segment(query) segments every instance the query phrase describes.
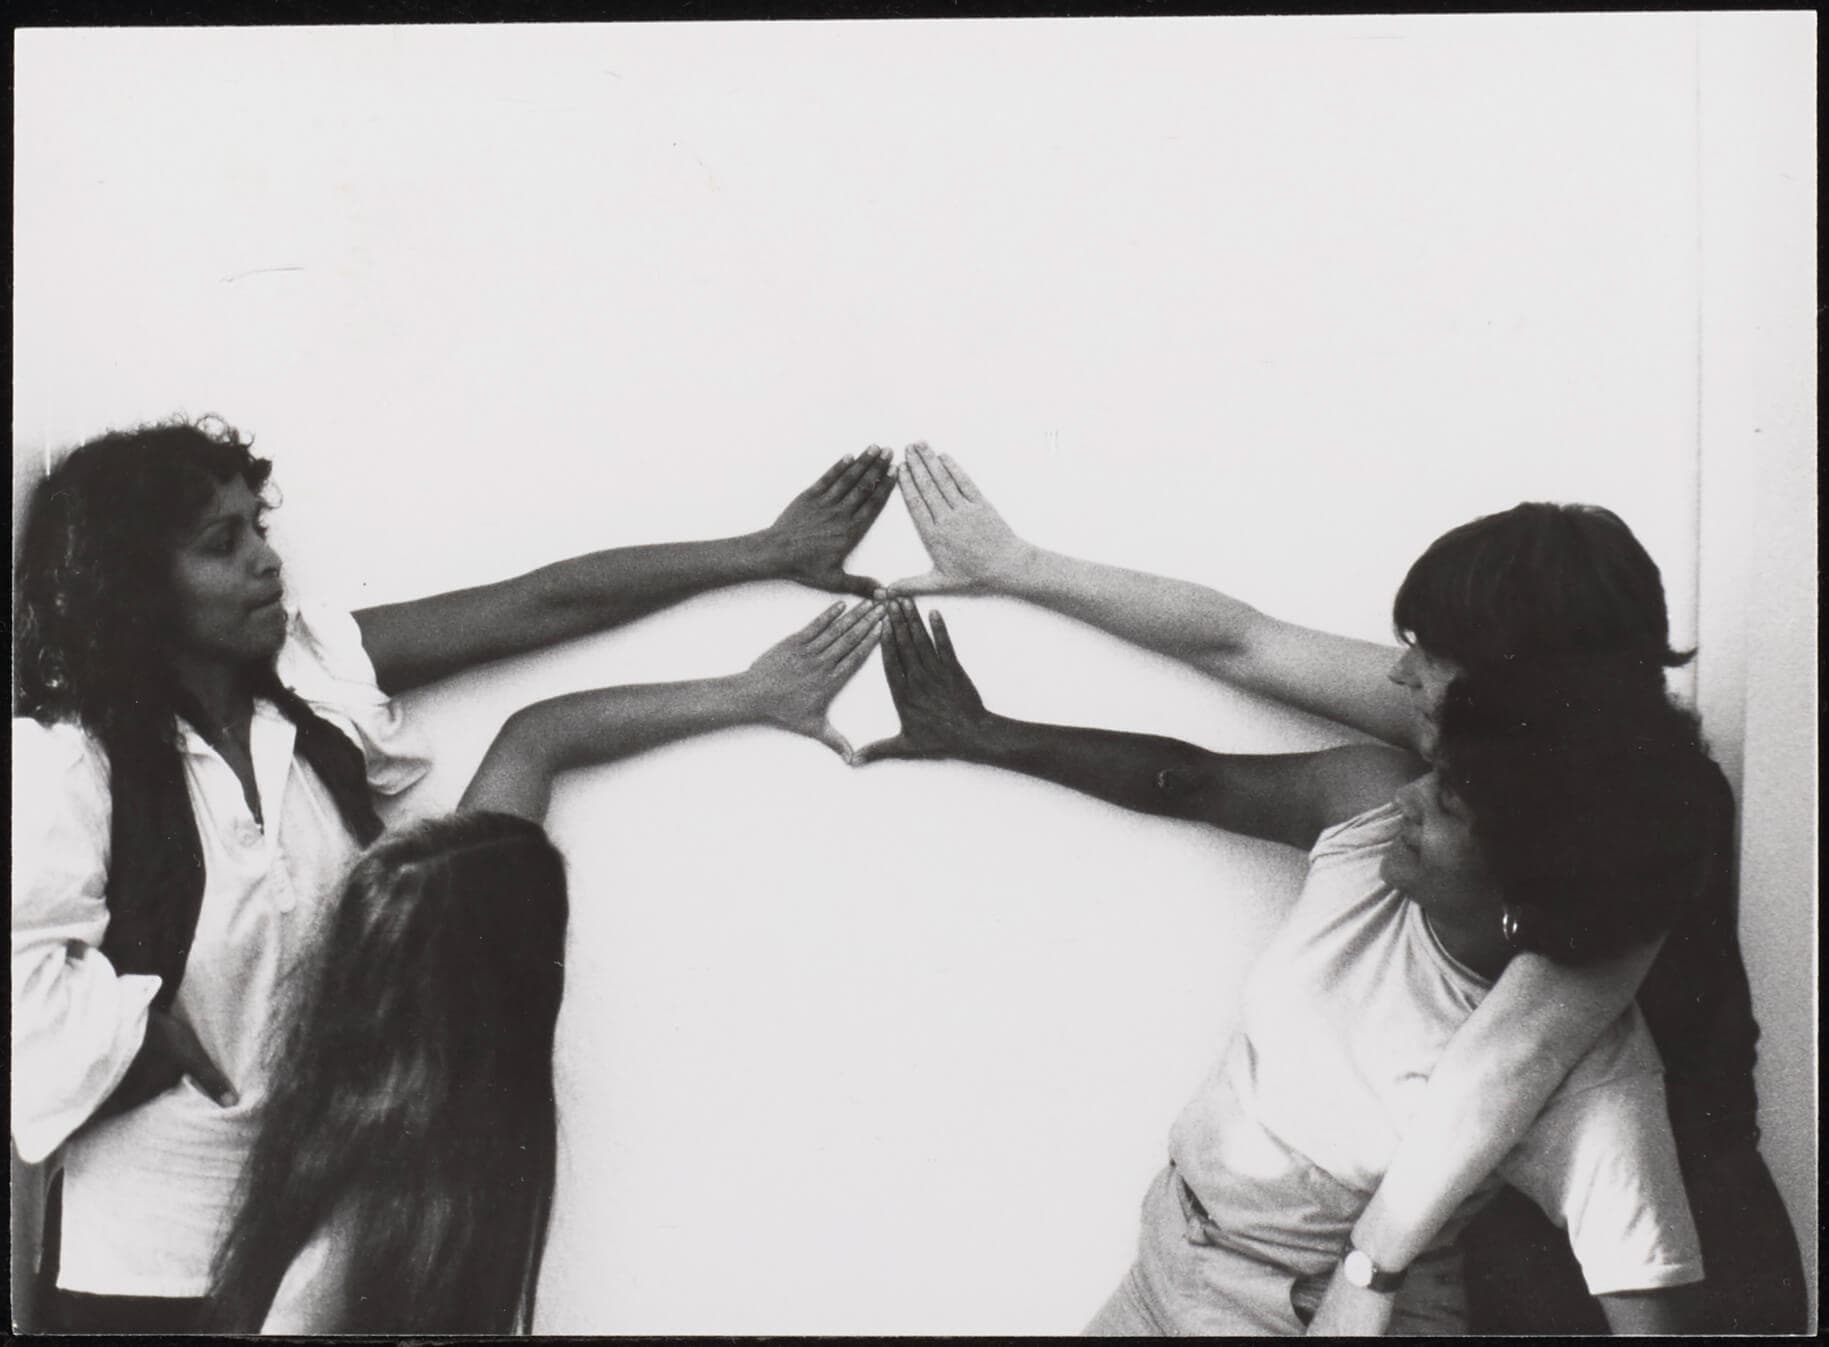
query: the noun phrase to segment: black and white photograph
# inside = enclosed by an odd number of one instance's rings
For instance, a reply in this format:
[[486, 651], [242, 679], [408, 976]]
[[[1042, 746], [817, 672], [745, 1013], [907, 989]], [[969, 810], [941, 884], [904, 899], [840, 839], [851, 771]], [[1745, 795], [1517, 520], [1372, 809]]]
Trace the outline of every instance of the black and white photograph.
[[768, 1336], [1805, 1335], [1818, 1331], [1817, 19], [1813, 10], [16, 28], [14, 32], [11, 1327], [25, 1334]]

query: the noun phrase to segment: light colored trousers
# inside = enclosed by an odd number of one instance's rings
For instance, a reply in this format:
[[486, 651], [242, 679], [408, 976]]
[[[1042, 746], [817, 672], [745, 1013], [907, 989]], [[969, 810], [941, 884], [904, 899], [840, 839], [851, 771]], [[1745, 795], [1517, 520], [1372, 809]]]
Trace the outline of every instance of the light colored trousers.
[[[1143, 1200], [1139, 1257], [1111, 1297], [1084, 1330], [1086, 1336], [1300, 1336], [1331, 1275], [1331, 1266], [1303, 1274], [1210, 1241], [1213, 1221], [1201, 1222], [1185, 1204], [1172, 1165], [1158, 1175]], [[1436, 1335], [1465, 1333], [1466, 1317], [1458, 1257], [1452, 1247], [1419, 1260], [1413, 1267], [1398, 1300], [1389, 1332], [1394, 1335]]]

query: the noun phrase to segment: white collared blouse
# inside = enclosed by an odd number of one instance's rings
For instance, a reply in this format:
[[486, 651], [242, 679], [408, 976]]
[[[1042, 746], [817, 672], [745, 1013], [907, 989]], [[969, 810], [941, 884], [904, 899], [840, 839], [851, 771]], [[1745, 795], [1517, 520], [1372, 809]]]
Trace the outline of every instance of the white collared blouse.
[[[264, 699], [256, 704], [249, 741], [266, 827], [255, 820], [232, 768], [192, 728], [179, 725], [183, 769], [203, 845], [206, 879], [196, 935], [173, 1008], [238, 1091], [237, 1103], [221, 1108], [187, 1081], [140, 1107], [84, 1128], [124, 1075], [144, 1038], [147, 1010], [160, 982], [154, 975], [119, 975], [99, 949], [108, 918], [104, 895], [109, 857], [111, 806], [106, 753], [75, 724], [15, 719], [13, 733], [12, 1134], [21, 1158], [35, 1163], [57, 1154], [66, 1176], [59, 1286], [92, 1294], [183, 1297], [203, 1295], [270, 1079], [266, 1039], [288, 976], [307, 961], [357, 848], [324, 784], [294, 756], [295, 727]], [[294, 605], [277, 665], [281, 680], [361, 747], [373, 791], [397, 795], [423, 776], [428, 761], [393, 703], [380, 690], [353, 618], [332, 608]]]

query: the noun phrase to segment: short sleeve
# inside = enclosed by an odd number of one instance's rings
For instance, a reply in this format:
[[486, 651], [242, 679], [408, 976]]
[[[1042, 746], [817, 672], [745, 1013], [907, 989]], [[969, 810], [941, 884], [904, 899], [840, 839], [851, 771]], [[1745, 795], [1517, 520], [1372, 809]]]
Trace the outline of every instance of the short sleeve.
[[352, 615], [331, 605], [304, 602], [291, 613], [288, 637], [277, 660], [278, 676], [320, 715], [347, 733], [364, 754], [370, 788], [383, 795], [396, 795], [417, 782], [431, 765], [420, 735], [408, 724], [397, 703], [379, 689], [373, 665], [362, 643], [359, 628]]
[[112, 806], [106, 755], [90, 736], [73, 724], [44, 725], [30, 719], [13, 720], [12, 1059], [11, 1128], [20, 1157], [29, 1163], [41, 1162], [93, 1113], [121, 1081], [144, 1039], [147, 1011], [162, 981], [153, 975], [118, 975], [99, 947], [109, 921], [105, 897]]
[[1538, 1204], [1554, 1223], [1565, 1228], [1591, 1295], [1674, 1287], [1703, 1279], [1702, 1257], [1670, 1130], [1661, 1073], [1636, 1070], [1559, 1094], [1501, 1168], [1503, 1176]]

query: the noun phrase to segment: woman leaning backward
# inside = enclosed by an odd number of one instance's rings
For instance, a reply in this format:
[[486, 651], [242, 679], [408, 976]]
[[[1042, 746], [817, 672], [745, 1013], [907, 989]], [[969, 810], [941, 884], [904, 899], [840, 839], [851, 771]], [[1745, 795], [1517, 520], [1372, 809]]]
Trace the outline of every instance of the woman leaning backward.
[[55, 1168], [37, 1284], [37, 1328], [74, 1332], [183, 1332], [201, 1322], [214, 1256], [269, 1085], [260, 1050], [278, 987], [321, 938], [323, 917], [347, 864], [380, 830], [373, 799], [411, 786], [427, 763], [390, 697], [472, 666], [618, 625], [710, 589], [751, 580], [794, 579], [826, 589], [869, 592], [871, 581], [843, 573], [842, 562], [885, 502], [893, 475], [883, 450], [840, 460], [767, 528], [737, 538], [609, 549], [496, 584], [347, 614], [290, 597], [263, 527], [270, 467], [234, 429], [209, 418], [107, 434], [72, 451], [40, 483], [29, 509], [16, 579], [15, 655], [12, 1134], [18, 1157]]

